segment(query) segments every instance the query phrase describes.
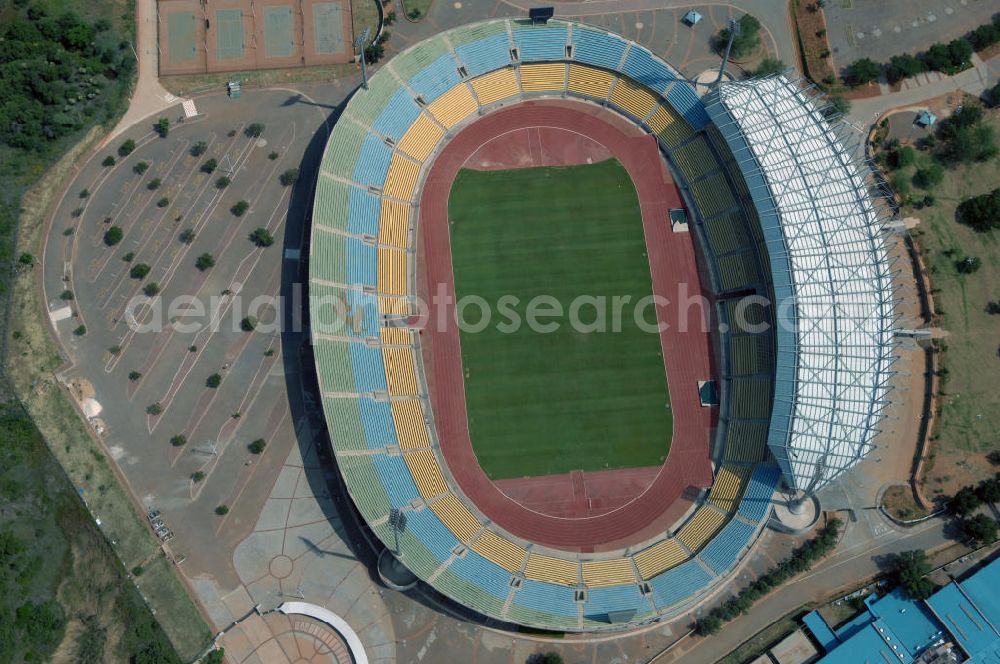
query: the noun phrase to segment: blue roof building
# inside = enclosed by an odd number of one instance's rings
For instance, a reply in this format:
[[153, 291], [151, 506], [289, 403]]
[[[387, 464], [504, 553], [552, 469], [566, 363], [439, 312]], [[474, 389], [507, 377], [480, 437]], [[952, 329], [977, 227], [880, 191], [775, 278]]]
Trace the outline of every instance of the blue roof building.
[[683, 20], [686, 24], [692, 27], [702, 20], [702, 15], [694, 9], [690, 10], [684, 15]]
[[808, 614], [803, 622], [827, 653], [817, 664], [898, 663], [950, 661], [977, 664], [1000, 664], [1000, 577], [1000, 558], [963, 581], [952, 582], [924, 601], [909, 600], [898, 589], [880, 598], [872, 595], [865, 599], [866, 610], [834, 631], [816, 611]]

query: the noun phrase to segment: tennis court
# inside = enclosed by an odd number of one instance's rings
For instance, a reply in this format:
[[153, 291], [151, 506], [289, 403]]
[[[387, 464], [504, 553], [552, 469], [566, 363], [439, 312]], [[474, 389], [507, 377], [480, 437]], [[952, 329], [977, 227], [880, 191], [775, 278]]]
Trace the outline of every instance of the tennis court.
[[313, 5], [313, 26], [315, 49], [316, 54], [330, 54], [342, 52], [345, 48], [343, 27], [344, 23], [341, 5], [336, 3], [318, 3]]
[[295, 48], [293, 33], [293, 23], [292, 10], [289, 5], [266, 7], [265, 12], [265, 53], [267, 58], [284, 58], [293, 55]]
[[243, 25], [243, 11], [239, 9], [216, 10], [217, 49], [216, 56], [218, 60], [229, 60], [243, 58], [245, 47]]
[[197, 20], [194, 12], [174, 12], [167, 16], [169, 37], [168, 56], [170, 64], [186, 64], [195, 60], [197, 56]]

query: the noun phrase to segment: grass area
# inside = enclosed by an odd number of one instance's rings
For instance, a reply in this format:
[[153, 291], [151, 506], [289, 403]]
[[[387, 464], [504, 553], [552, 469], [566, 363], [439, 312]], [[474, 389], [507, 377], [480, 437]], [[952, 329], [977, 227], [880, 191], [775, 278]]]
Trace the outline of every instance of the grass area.
[[[378, 0], [351, 0], [351, 6], [353, 34], [350, 41], [353, 43], [354, 39], [361, 35], [365, 28], [369, 28], [369, 42], [374, 39], [378, 29], [379, 19], [379, 14], [377, 4]], [[391, 10], [391, 5], [387, 10]]]
[[[942, 341], [943, 371], [939, 414], [922, 480], [924, 494], [929, 499], [942, 495], [950, 495], [959, 488], [993, 475], [997, 470], [984, 459], [987, 453], [1000, 447], [996, 433], [1000, 428], [1000, 392], [996, 388], [996, 372], [999, 368], [997, 327], [1000, 318], [987, 312], [987, 304], [1000, 298], [997, 285], [1000, 280], [1000, 235], [995, 231], [980, 233], [956, 222], [955, 209], [963, 199], [990, 191], [1000, 182], [1000, 160], [946, 169], [942, 183], [931, 190], [937, 201], [932, 207], [903, 210], [903, 216], [916, 216], [922, 220], [914, 235], [925, 255], [929, 269], [940, 326], [948, 333]], [[893, 174], [894, 183], [908, 182], [915, 170], [930, 165], [931, 155], [918, 150], [915, 163]], [[973, 274], [960, 274], [955, 264], [965, 256], [975, 256], [981, 260], [981, 268]], [[986, 110], [986, 120], [1000, 136], [1000, 110]], [[909, 184], [918, 199], [925, 192]]]
[[895, 518], [906, 521], [917, 519], [927, 516], [929, 512], [916, 503], [912, 488], [908, 485], [895, 485], [886, 490], [882, 498], [882, 506]]
[[725, 657], [719, 660], [715, 664], [748, 664], [756, 659], [797, 629], [799, 625], [797, 617], [799, 613], [789, 615], [774, 623], [747, 640]]
[[0, 534], [0, 662], [45, 661], [57, 653], [56, 660], [77, 662], [120, 661], [158, 662], [165, 664], [180, 662], [160, 627], [153, 618], [110, 547], [25, 412], [15, 403], [0, 404], [0, 501], [4, 505]]
[[[636, 303], [653, 293], [638, 198], [627, 172], [615, 159], [592, 165], [500, 171], [460, 170], [448, 202], [457, 297], [479, 296], [497, 313], [481, 332], [462, 329], [461, 342], [472, 445], [485, 472], [493, 479], [593, 470], [660, 465], [668, 453], [672, 423], [659, 336], [644, 330], [635, 320]], [[606, 331], [578, 332], [569, 315], [539, 319], [542, 323], [559, 322], [556, 331], [544, 332], [527, 324], [529, 301], [547, 295], [568, 315], [571, 302], [579, 296], [607, 297]], [[632, 299], [622, 307], [620, 331], [613, 330], [611, 297], [627, 295]], [[503, 295], [519, 298], [510, 309], [524, 322], [511, 332], [504, 324], [512, 318], [503, 309]], [[594, 305], [579, 310], [578, 320], [588, 324], [597, 318]], [[481, 321], [476, 307], [469, 307], [462, 316], [472, 327]], [[653, 307], [638, 308], [655, 330]]]
[[[285, 84], [322, 82], [343, 78], [357, 73], [360, 83], [360, 64], [334, 64], [319, 66], [219, 73], [164, 76], [159, 79], [162, 86], [173, 94], [180, 96], [187, 96], [212, 89], [225, 90], [225, 86], [228, 81], [237, 80], [241, 82], [243, 88], [264, 87], [271, 87]], [[242, 103], [239, 99], [233, 103]]]
[[426, 18], [433, 0], [401, 0], [406, 16], [409, 20], [418, 21]]
[[807, 76], [816, 82], [831, 85], [836, 82], [836, 73], [832, 65], [825, 13], [822, 9], [810, 11], [809, 6], [815, 7], [815, 0], [794, 0], [792, 7], [800, 49]]

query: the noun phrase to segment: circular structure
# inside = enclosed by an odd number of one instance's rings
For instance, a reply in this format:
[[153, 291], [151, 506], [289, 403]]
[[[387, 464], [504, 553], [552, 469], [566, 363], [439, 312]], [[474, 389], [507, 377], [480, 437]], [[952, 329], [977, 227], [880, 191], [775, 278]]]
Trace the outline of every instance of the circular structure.
[[[806, 93], [780, 76], [760, 80], [761, 90], [773, 96], [770, 127], [828, 139], [810, 150], [832, 159], [822, 164], [827, 180], [858, 189], [828, 192], [841, 206], [824, 215], [817, 197], [812, 218], [795, 218], [797, 202], [785, 195], [799, 185], [821, 188], [794, 139], [769, 148], [731, 101], [749, 84], [727, 83], [712, 90], [705, 105], [688, 81], [641, 45], [579, 23], [494, 20], [454, 29], [413, 46], [387, 64], [351, 99], [328, 140], [317, 185], [310, 250], [310, 312], [316, 365], [330, 436], [346, 486], [367, 524], [410, 570], [441, 593], [489, 617], [536, 627], [579, 631], [617, 629], [686, 612], [730, 577], [769, 517], [772, 495], [782, 473], [788, 485], [811, 492], [863, 456], [882, 407], [892, 318], [877, 304], [886, 258], [878, 249], [878, 213], [862, 188], [865, 182]], [[615, 461], [581, 473], [555, 467], [525, 480], [472, 446], [488, 417], [477, 382], [490, 368], [454, 319], [467, 268], [453, 253], [468, 223], [449, 200], [488, 170], [534, 167], [591, 168], [618, 163], [616, 192], [633, 186], [652, 294], [703, 301], [720, 334], [681, 319], [679, 306], [657, 302], [658, 342], [669, 391], [669, 452], [635, 470]], [[798, 283], [863, 296], [850, 310], [842, 297], [831, 318], [871, 323], [872, 363], [861, 367], [854, 349], [835, 362], [833, 396], [812, 409], [822, 372], [799, 372], [794, 359], [819, 346], [813, 329], [823, 317], [810, 300], [776, 322], [774, 298], [815, 296]], [[804, 265], [807, 246], [791, 224], [809, 223], [828, 239], [844, 230], [864, 248], [848, 273]], [[841, 321], [827, 340], [834, 347], [860, 348], [861, 337]], [[438, 326], [422, 307], [440, 286], [446, 300]], [[827, 438], [805, 435], [802, 427], [827, 417]], [[850, 375], [852, 388], [839, 390], [840, 378]], [[782, 172], [789, 159], [800, 168]]]

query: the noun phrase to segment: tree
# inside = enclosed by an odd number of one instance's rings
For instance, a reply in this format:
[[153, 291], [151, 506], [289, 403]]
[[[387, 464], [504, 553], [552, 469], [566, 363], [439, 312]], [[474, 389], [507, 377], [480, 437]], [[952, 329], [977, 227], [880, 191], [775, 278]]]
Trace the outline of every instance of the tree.
[[881, 73], [881, 66], [869, 58], [861, 58], [848, 66], [847, 74], [846, 78], [851, 85], [862, 85], [870, 83], [877, 80]]
[[116, 162], [114, 156], [108, 154], [102, 162], [102, 166], [107, 167], [115, 166]]
[[250, 332], [256, 328], [258, 321], [255, 317], [251, 316], [247, 316], [241, 320], [240, 326], [243, 331]]
[[162, 208], [166, 207], [169, 203], [169, 198], [165, 197], [161, 197], [156, 203], [157, 207]]
[[148, 275], [151, 270], [150, 266], [144, 263], [137, 263], [130, 268], [130, 277], [134, 279], [144, 279]]
[[129, 263], [133, 260], [135, 256], [134, 252], [128, 252], [122, 256], [122, 260], [125, 262]]
[[892, 57], [886, 67], [886, 74], [887, 80], [891, 83], [895, 83], [903, 79], [912, 77], [927, 70], [927, 67], [925, 63], [914, 55], [908, 54], [903, 54]]
[[991, 105], [994, 107], [1000, 107], [1000, 82], [999, 82], [987, 91], [987, 95]]
[[[376, 63], [384, 57], [384, 48], [383, 44], [373, 43], [365, 47], [364, 52], [364, 56], [368, 64], [372, 64]], [[415, 12], [419, 12], [419, 10], [415, 9], [410, 13], [412, 19], [412, 14]]]
[[151, 191], [157, 190], [162, 184], [162, 180], [158, 177], [152, 179], [147, 185], [147, 189]]
[[[740, 26], [739, 31], [734, 37], [730, 53], [732, 58], [741, 59], [753, 53], [760, 45], [760, 21], [750, 14], [744, 14], [738, 21]], [[724, 52], [730, 38], [730, 31], [728, 27], [718, 32], [714, 40], [714, 46], [719, 52]]]
[[74, 299], [73, 291], [67, 289], [62, 292], [59, 297], [65, 301], [70, 301]]
[[977, 488], [977, 495], [983, 503], [994, 504], [1000, 501], [1000, 479], [995, 477], [983, 481]]
[[248, 450], [253, 454], [257, 455], [261, 454], [264, 450], [266, 446], [266, 441], [260, 438], [255, 440], [248, 444]]
[[203, 172], [209, 174], [213, 173], [216, 169], [218, 164], [217, 159], [211, 158], [203, 163], [200, 169]]
[[170, 444], [175, 447], [179, 447], [184, 446], [187, 442], [186, 436], [182, 434], [174, 435], [170, 440]]
[[170, 125], [169, 119], [164, 117], [160, 117], [157, 121], [154, 126], [154, 131], [159, 134], [160, 138], [165, 138], [169, 135]]
[[195, 483], [198, 483], [205, 479], [205, 473], [202, 471], [195, 471], [191, 476], [191, 480]]
[[249, 203], [245, 200], [241, 200], [232, 206], [230, 210], [233, 215], [237, 217], [241, 217], [245, 213], [249, 207]]
[[716, 633], [721, 629], [722, 623], [719, 617], [711, 614], [703, 618], [700, 618], [696, 621], [695, 630], [700, 636], [708, 636]]
[[274, 238], [266, 228], [257, 228], [250, 234], [249, 239], [258, 247], [264, 248], [271, 246], [274, 242]]
[[87, 329], [85, 325], [81, 324], [72, 331], [75, 336], [83, 336], [87, 333]]
[[991, 544], [997, 540], [998, 534], [998, 527], [996, 521], [991, 517], [985, 514], [977, 514], [962, 522], [962, 530], [965, 536], [974, 542], [981, 544]]
[[896, 169], [904, 168], [913, 164], [915, 160], [915, 152], [912, 147], [906, 146], [889, 152], [888, 158], [890, 166]]
[[132, 153], [136, 146], [136, 142], [132, 139], [127, 139], [120, 145], [117, 151], [120, 157], [125, 157]]
[[256, 138], [260, 136], [263, 132], [265, 128], [265, 125], [261, 123], [252, 123], [246, 127], [245, 131], [245, 135], [250, 138]]
[[146, 284], [143, 288], [144, 294], [148, 297], [155, 297], [160, 292], [160, 288], [157, 282], [151, 282]]
[[206, 381], [206, 386], [213, 389], [219, 387], [222, 381], [222, 377], [219, 373], [214, 373], [208, 377]]
[[207, 143], [204, 141], [199, 141], [192, 146], [189, 152], [191, 156], [195, 157], [199, 157], [207, 151]]
[[123, 232], [121, 228], [117, 226], [112, 226], [105, 231], [103, 240], [106, 245], [110, 247], [119, 243], [123, 238]]
[[956, 263], [956, 269], [961, 274], [973, 274], [981, 268], [981, 259], [974, 256], [966, 256], [961, 260]]
[[149, 405], [146, 409], [147, 414], [155, 417], [163, 413], [163, 409], [162, 405], [158, 402]]
[[528, 657], [525, 664], [563, 664], [564, 661], [561, 655], [553, 651], [543, 653], [537, 653]]
[[188, 228], [181, 232], [178, 237], [179, 241], [185, 244], [191, 244], [194, 240], [196, 236], [195, 232], [192, 228]]
[[228, 506], [224, 504], [220, 504], [222, 505], [217, 506], [214, 511], [216, 515], [223, 516], [228, 514], [229, 510]]
[[142, 374], [139, 372], [134, 370], [129, 372], [128, 379], [133, 382], [137, 381], [141, 378]]
[[972, 487], [962, 487], [952, 498], [949, 502], [949, 509], [955, 516], [966, 516], [977, 510], [981, 505], [981, 501], [975, 491]]
[[20, 265], [28, 267], [33, 267], [36, 261], [36, 259], [34, 255], [30, 253], [22, 253], [19, 258], [18, 261]]
[[757, 68], [753, 73], [754, 76], [765, 76], [782, 73], [786, 67], [781, 59], [769, 57], [765, 57], [760, 63]]
[[223, 189], [229, 186], [231, 182], [230, 178], [225, 176], [221, 176], [215, 181], [215, 185], [217, 189]]
[[223, 664], [225, 651], [224, 648], [216, 648], [207, 654], [202, 660], [202, 664]]
[[214, 257], [209, 253], [206, 252], [197, 257], [195, 264], [197, 269], [203, 272], [215, 266]]
[[902, 588], [904, 593], [911, 599], [920, 600], [927, 599], [936, 589], [936, 585], [925, 576], [932, 570], [924, 550], [913, 550], [895, 554], [890, 562], [894, 579]]
[[940, 185], [944, 177], [944, 168], [939, 164], [933, 163], [926, 168], [921, 168], [916, 171], [913, 178], [913, 183], [918, 187], [925, 189], [929, 189]]
[[299, 168], [291, 168], [282, 173], [279, 179], [281, 184], [284, 186], [290, 186], [296, 183], [299, 178]]
[[967, 225], [980, 232], [984, 232], [992, 228], [1000, 227], [1000, 187], [991, 192], [970, 198], [961, 202], [957, 208], [956, 215], [960, 222]]

